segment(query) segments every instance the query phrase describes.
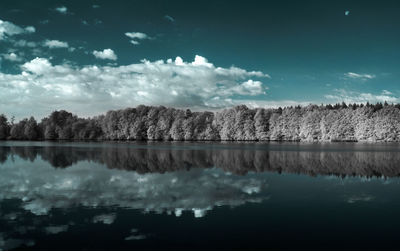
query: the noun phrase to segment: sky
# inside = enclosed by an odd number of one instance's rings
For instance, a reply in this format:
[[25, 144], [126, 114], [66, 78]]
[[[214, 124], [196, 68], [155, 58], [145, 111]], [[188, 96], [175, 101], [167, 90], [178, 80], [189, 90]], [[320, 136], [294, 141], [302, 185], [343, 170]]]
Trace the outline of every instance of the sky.
[[76, 1], [38, 0], [34, 1], [2, 0], [0, 6], [0, 113], [19, 118], [31, 116], [41, 118], [56, 110], [64, 109], [81, 116], [94, 116], [110, 110], [136, 106], [140, 104], [165, 106], [198, 110], [216, 110], [241, 104], [251, 107], [271, 107], [343, 102], [400, 102], [399, 68], [400, 64], [400, 1], [288, 1], [231, 1], [164, 1], [158, 0], [136, 1]]

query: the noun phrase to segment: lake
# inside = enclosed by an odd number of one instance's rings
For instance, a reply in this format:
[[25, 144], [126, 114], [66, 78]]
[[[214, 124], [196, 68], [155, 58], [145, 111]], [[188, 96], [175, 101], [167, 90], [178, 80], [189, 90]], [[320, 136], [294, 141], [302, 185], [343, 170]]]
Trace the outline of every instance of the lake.
[[237, 248], [248, 249], [339, 248], [392, 248], [396, 246], [400, 224], [400, 182], [400, 144], [327, 143], [323, 144], [302, 143], [166, 142], [22, 142], [5, 141], [0, 143], [0, 250], [23, 249], [54, 250], [67, 249], [71, 250], [154, 249], [230, 249]]

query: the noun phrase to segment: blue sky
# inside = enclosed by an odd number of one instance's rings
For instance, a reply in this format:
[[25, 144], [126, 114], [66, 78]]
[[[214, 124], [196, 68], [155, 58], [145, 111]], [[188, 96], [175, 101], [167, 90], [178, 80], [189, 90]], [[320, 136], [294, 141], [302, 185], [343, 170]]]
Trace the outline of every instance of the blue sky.
[[57, 109], [66, 109], [82, 116], [93, 116], [109, 110], [135, 106], [139, 104], [172, 106], [180, 108], [203, 109], [219, 109], [243, 103], [251, 107], [272, 107], [298, 104], [348, 102], [399, 102], [400, 29], [400, 3], [393, 1], [186, 1], [15, 1], [1, 0], [0, 8], [0, 112], [20, 118], [31, 115], [42, 117]]

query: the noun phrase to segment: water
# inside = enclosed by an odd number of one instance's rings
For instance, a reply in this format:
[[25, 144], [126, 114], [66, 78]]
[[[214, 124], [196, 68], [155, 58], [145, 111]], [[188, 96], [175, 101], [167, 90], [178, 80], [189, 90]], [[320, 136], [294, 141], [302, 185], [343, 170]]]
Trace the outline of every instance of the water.
[[259, 249], [272, 248], [289, 249], [305, 247], [310, 248], [394, 248], [397, 243], [397, 233], [400, 226], [399, 180], [400, 170], [400, 144], [329, 143], [325, 144], [278, 143], [134, 142], [127, 143], [15, 142], [0, 142], [0, 249], [75, 250], [105, 250], [145, 248], [190, 249], [230, 249], [234, 248]]

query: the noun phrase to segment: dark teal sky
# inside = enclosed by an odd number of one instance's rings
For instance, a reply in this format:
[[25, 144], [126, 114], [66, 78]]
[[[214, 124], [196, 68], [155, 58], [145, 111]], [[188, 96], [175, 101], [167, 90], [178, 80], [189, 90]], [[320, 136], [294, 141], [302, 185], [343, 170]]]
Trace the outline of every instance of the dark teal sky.
[[[197, 95], [201, 82], [194, 86], [186, 83], [178, 93], [178, 98], [170, 97], [165, 101], [160, 93], [179, 88], [180, 82], [171, 79], [156, 86], [145, 90], [152, 98], [144, 101], [134, 97], [132, 102], [118, 101], [118, 95], [99, 108], [96, 102], [110, 94], [109, 89], [93, 100], [93, 113], [126, 105], [135, 105], [142, 101], [149, 104], [163, 104], [180, 107], [216, 108], [238, 103], [267, 106], [314, 102], [318, 103], [382, 101], [398, 102], [400, 93], [399, 83], [400, 47], [400, 2], [395, 1], [157, 1], [13, 1], [1, 0], [0, 5], [0, 20], [6, 21], [23, 28], [29, 26], [35, 27], [35, 32], [4, 36], [0, 43], [0, 51], [3, 55], [0, 71], [17, 79], [22, 71], [21, 65], [38, 57], [47, 60], [54, 66], [67, 65], [78, 71], [83, 67], [110, 65], [114, 70], [122, 65], [139, 64], [143, 58], [151, 62], [181, 57], [186, 62], [192, 62], [197, 54], [203, 57], [216, 67], [227, 68], [235, 66], [248, 72], [257, 71], [268, 74], [270, 78], [246, 75], [234, 80], [230, 74], [229, 94], [210, 89], [218, 94], [219, 100], [231, 100], [210, 106], [208, 101], [216, 97], [204, 94]], [[83, 102], [81, 97], [69, 98], [59, 101], [51, 100], [47, 102], [52, 109], [58, 109], [62, 103], [79, 113], [75, 102]], [[221, 76], [208, 77], [194, 72], [193, 78], [204, 81], [213, 86], [226, 85]], [[239, 84], [250, 79], [262, 82], [262, 90], [242, 90]], [[102, 51], [109, 48], [115, 52], [116, 60], [100, 59], [93, 56], [93, 50]], [[48, 48], [42, 44], [47, 40], [57, 40], [69, 43], [67, 48]], [[151, 39], [135, 39], [139, 44], [133, 45], [125, 32], [142, 32]], [[35, 42], [35, 47], [15, 46], [19, 40]], [[34, 97], [30, 96], [21, 102], [25, 105], [36, 102]], [[14, 53], [20, 58], [16, 61], [6, 60], [9, 53]], [[136, 85], [134, 92], [140, 92], [136, 79], [127, 84]], [[6, 83], [0, 81], [4, 93], [11, 90], [4, 87]], [[3, 106], [6, 113], [14, 113], [13, 109]], [[61, 7], [67, 7], [65, 14], [55, 9]], [[47, 80], [37, 79], [39, 85], [44, 86]], [[139, 74], [154, 74], [147, 70]], [[159, 80], [147, 80], [149, 85]], [[30, 88], [25, 86], [18, 89], [20, 96], [22, 88]], [[84, 92], [91, 93], [86, 88]], [[20, 114], [23, 110], [14, 112]]]

